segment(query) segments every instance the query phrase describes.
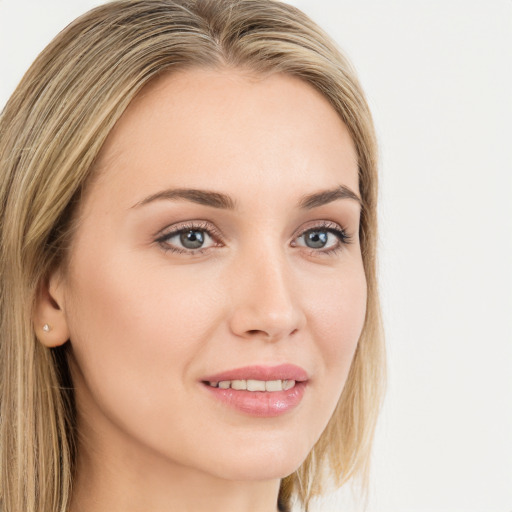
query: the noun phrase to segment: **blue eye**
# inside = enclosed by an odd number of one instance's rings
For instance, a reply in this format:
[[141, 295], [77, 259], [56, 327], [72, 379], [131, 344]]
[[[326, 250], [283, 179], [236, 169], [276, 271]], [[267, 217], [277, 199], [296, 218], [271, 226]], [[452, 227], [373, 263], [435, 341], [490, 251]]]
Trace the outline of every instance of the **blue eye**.
[[329, 227], [324, 227], [322, 226], [309, 229], [302, 233], [297, 239], [296, 245], [309, 248], [309, 249], [318, 250], [318, 252], [327, 253], [333, 252], [340, 249], [342, 245], [350, 243], [350, 237], [344, 230], [339, 227], [332, 227], [329, 223]]
[[[302, 235], [306, 246], [317, 249], [320, 248], [324, 248], [328, 244], [329, 240], [329, 235], [333, 235], [326, 231], [319, 231], [313, 230], [315, 231], [309, 231]], [[333, 236], [331, 236], [331, 238], [336, 238]]]
[[174, 252], [183, 253], [205, 250], [217, 244], [216, 243], [208, 229], [194, 226], [184, 226], [164, 235], [157, 239], [157, 242], [167, 250]]
[[[165, 251], [193, 255], [208, 251], [211, 247], [221, 247], [223, 238], [216, 228], [208, 223], [188, 224], [174, 227], [174, 229], [161, 235], [156, 241]], [[325, 254], [335, 253], [340, 250], [342, 246], [350, 243], [351, 237], [337, 223], [327, 222], [326, 223], [306, 230], [294, 239], [291, 245], [295, 247], [299, 246], [312, 250], [312, 253]]]
[[196, 249], [201, 248], [204, 244], [207, 236], [205, 232], [201, 231], [193, 230], [188, 231], [179, 234], [179, 239], [182, 246], [188, 249]]

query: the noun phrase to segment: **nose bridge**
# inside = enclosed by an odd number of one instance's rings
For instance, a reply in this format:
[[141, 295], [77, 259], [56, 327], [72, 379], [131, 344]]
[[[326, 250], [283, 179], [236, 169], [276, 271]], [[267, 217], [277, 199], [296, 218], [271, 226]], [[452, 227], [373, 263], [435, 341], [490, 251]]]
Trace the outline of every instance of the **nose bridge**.
[[238, 335], [246, 337], [253, 337], [258, 336], [273, 340], [285, 337], [293, 333], [302, 326], [303, 317], [298, 298], [294, 292], [290, 264], [283, 250], [276, 244], [272, 247], [267, 243], [264, 248], [260, 246], [257, 250], [248, 250], [239, 258], [234, 275], [234, 295], [233, 314], [231, 320], [231, 329]]

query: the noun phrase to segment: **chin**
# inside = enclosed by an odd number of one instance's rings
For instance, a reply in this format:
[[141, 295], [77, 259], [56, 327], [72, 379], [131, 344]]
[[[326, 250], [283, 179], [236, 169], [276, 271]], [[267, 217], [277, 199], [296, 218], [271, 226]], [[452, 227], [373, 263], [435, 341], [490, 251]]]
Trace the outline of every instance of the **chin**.
[[222, 461], [216, 460], [216, 471], [219, 477], [231, 480], [256, 481], [279, 479], [286, 477], [298, 469], [304, 461], [309, 453], [310, 447], [306, 449], [295, 443], [282, 443], [277, 445], [269, 443], [265, 446], [263, 442], [255, 442], [252, 446], [243, 448], [234, 451], [230, 456], [225, 452]]

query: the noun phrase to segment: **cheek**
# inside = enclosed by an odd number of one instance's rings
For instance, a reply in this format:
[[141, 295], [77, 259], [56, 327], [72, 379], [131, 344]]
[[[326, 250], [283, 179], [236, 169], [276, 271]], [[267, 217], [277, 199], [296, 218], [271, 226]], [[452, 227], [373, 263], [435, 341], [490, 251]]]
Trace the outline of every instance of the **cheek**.
[[74, 355], [86, 385], [95, 399], [104, 405], [116, 403], [112, 410], [121, 408], [128, 410], [135, 402], [145, 408], [147, 415], [169, 402], [169, 391], [183, 386], [188, 369], [207, 342], [215, 325], [219, 301], [214, 287], [197, 294], [197, 284], [190, 280], [185, 272], [173, 272], [160, 268], [117, 260], [114, 266], [96, 261], [94, 265], [82, 260], [80, 267], [83, 271], [73, 279], [69, 301], [69, 324]]
[[326, 293], [318, 293], [311, 297], [311, 302], [309, 323], [313, 332], [317, 348], [325, 370], [325, 385], [333, 392], [328, 392], [331, 402], [335, 404], [344, 386], [364, 323], [366, 313], [367, 287], [362, 261], [354, 265], [340, 277], [332, 280]]

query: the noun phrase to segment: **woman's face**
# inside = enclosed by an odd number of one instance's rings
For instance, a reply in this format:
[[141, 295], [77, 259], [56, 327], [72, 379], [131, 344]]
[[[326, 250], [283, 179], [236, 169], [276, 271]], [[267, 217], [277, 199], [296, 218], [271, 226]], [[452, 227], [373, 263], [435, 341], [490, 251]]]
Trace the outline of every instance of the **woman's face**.
[[359, 242], [358, 166], [354, 145], [344, 124], [322, 95], [298, 79], [281, 75], [259, 79], [235, 70], [187, 70], [158, 79], [133, 101], [107, 140], [97, 164], [97, 174], [81, 205], [68, 266], [56, 287], [69, 329], [73, 356], [72, 363], [81, 435], [99, 453], [122, 449], [143, 467], [150, 454], [167, 464], [235, 480], [280, 478], [294, 471], [303, 461], [329, 421], [344, 385], [365, 318], [366, 284]]

